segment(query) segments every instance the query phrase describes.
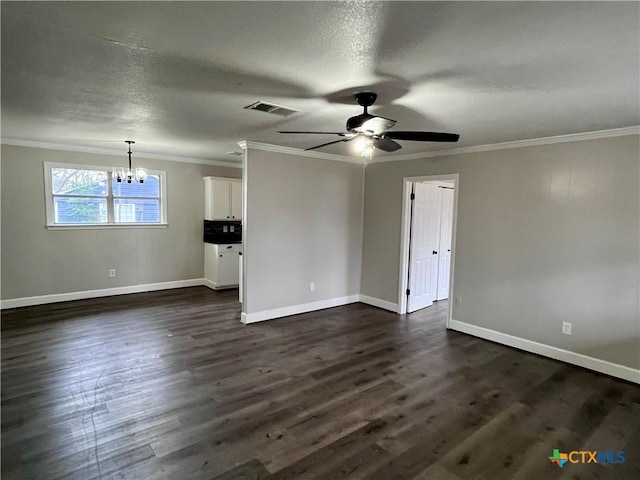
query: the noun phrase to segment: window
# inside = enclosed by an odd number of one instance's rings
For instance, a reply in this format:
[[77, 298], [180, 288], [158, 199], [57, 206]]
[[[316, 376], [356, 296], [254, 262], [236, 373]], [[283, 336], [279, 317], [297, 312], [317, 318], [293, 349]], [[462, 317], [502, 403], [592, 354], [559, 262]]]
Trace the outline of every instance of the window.
[[166, 225], [165, 187], [165, 172], [149, 171], [144, 183], [117, 182], [113, 176], [110, 168], [64, 164], [56, 164], [45, 162], [45, 180], [47, 219], [47, 226], [99, 226]]

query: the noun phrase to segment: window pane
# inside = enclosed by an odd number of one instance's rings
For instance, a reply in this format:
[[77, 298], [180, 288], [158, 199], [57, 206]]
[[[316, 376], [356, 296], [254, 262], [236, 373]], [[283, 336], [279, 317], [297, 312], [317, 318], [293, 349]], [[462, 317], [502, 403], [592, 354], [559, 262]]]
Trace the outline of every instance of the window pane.
[[114, 200], [114, 218], [116, 223], [160, 223], [160, 201], [151, 199], [119, 198]]
[[52, 168], [51, 172], [52, 182], [52, 190], [54, 194], [83, 195], [95, 195], [106, 196], [108, 193], [108, 185], [107, 172], [103, 171], [62, 168]]
[[54, 222], [57, 224], [94, 224], [107, 222], [107, 206], [106, 199], [96, 198], [68, 197], [54, 197]]
[[142, 184], [139, 183], [134, 180], [132, 183], [122, 182], [117, 182], [114, 177], [112, 181], [113, 196], [118, 197], [160, 197], [160, 178], [156, 175], [149, 175]]

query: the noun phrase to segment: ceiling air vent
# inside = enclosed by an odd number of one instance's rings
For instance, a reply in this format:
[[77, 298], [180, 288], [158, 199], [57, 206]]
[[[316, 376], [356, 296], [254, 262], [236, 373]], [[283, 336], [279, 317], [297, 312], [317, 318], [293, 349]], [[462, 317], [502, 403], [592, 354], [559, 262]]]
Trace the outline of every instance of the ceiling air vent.
[[267, 103], [259, 101], [245, 107], [245, 109], [262, 111], [263, 112], [274, 114], [282, 116], [287, 116], [300, 111], [295, 109], [274, 104]]

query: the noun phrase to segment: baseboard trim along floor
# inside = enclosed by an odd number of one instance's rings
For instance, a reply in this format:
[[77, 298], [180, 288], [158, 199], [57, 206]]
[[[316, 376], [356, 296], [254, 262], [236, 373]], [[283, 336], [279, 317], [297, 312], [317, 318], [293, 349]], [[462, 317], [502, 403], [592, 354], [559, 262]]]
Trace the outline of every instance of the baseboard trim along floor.
[[577, 353], [499, 332], [452, 319], [449, 323], [449, 329], [464, 333], [529, 352], [550, 358], [622, 379], [635, 383], [640, 384], [640, 370]]
[[277, 318], [305, 313], [314, 311], [348, 304], [358, 302], [360, 295], [353, 295], [333, 298], [319, 301], [273, 309], [250, 313], [242, 313], [241, 318], [242, 323], [247, 324], [264, 321]]
[[139, 293], [180, 288], [206, 285], [204, 278], [191, 279], [153, 283], [91, 290], [63, 293], [9, 299], [0, 301], [0, 309], [6, 309], [61, 302], [126, 294]]
[[359, 300], [360, 302], [397, 313], [399, 308], [398, 304], [383, 300], [363, 294], [359, 294]]

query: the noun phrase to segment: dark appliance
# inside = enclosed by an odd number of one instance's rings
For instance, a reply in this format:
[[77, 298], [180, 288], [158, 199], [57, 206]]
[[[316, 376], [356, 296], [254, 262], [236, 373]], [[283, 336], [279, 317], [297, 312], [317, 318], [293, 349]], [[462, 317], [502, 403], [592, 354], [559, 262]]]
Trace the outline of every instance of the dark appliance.
[[204, 243], [223, 244], [242, 243], [242, 226], [241, 221], [221, 220], [204, 220]]

